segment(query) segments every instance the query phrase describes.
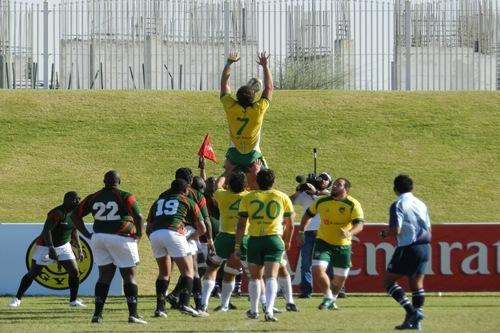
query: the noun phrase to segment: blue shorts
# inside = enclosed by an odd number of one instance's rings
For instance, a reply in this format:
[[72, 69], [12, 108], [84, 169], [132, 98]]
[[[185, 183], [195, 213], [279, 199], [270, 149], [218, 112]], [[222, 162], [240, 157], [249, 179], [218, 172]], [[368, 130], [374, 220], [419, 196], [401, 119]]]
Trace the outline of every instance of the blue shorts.
[[387, 268], [387, 272], [408, 276], [422, 275], [425, 274], [430, 252], [430, 246], [427, 242], [426, 244], [418, 244], [400, 247], [396, 248], [391, 260]]

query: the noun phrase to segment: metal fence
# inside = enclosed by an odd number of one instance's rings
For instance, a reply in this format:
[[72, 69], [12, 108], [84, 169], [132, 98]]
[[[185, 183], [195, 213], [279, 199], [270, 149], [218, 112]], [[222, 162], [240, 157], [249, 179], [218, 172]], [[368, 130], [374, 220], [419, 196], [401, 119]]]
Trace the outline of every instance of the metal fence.
[[267, 50], [272, 54], [271, 67], [276, 88], [283, 89], [416, 90], [492, 90], [500, 88], [499, 23], [498, 0], [391, 1], [377, 0], [67, 0], [21, 2], [0, 0], [0, 88], [101, 89], [165, 89], [218, 90], [220, 74], [229, 50], [241, 51], [242, 59], [234, 68], [233, 84], [241, 84], [251, 77], [261, 75], [254, 59], [258, 51]]

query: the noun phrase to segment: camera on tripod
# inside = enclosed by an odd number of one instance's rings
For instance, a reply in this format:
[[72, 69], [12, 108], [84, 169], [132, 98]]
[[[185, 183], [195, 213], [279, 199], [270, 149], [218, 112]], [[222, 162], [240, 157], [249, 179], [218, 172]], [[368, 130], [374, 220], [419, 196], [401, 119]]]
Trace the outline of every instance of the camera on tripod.
[[304, 192], [309, 190], [308, 184], [309, 184], [313, 185], [316, 189], [320, 186], [322, 179], [321, 177], [317, 176], [313, 173], [312, 173], [307, 176], [308, 177], [301, 175], [296, 176], [296, 181], [300, 184], [296, 187], [298, 191], [302, 191]]
[[311, 173], [306, 176], [300, 175], [295, 178], [299, 185], [297, 186], [297, 190], [300, 191], [305, 192], [309, 190], [310, 189], [308, 185], [309, 184], [313, 185], [317, 190], [319, 188], [321, 184], [322, 178], [317, 175], [317, 170], [316, 166], [317, 162], [317, 149], [313, 147], [313, 173]]

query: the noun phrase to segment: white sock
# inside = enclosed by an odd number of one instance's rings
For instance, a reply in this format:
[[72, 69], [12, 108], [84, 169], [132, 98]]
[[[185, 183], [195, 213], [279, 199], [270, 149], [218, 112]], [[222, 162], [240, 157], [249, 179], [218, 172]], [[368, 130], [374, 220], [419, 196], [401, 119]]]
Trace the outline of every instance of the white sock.
[[267, 299], [266, 306], [266, 310], [269, 315], [273, 316], [273, 310], [278, 288], [278, 284], [276, 278], [267, 278], [266, 281], [266, 301]]
[[258, 305], [260, 293], [260, 280], [250, 280], [248, 286], [250, 301], [251, 311], [255, 313], [258, 313]]
[[227, 308], [229, 305], [230, 300], [233, 289], [234, 291], [235, 284], [235, 280], [233, 280], [230, 282], [223, 281], [222, 285], [221, 296], [221, 302], [220, 304], [222, 308]]
[[261, 279], [260, 282], [261, 287], [260, 302], [262, 305], [266, 305], [266, 286], [263, 279]]
[[280, 277], [278, 278], [278, 282], [279, 286], [283, 293], [286, 303], [294, 303], [293, 299], [292, 284], [290, 275], [285, 276], [287, 277]]
[[202, 283], [202, 289], [201, 300], [201, 304], [206, 307], [208, 307], [209, 300], [212, 292], [215, 286], [215, 281], [206, 279], [204, 279]]
[[333, 294], [330, 288], [328, 288], [327, 292], [324, 293], [324, 298], [331, 299], [333, 299]]

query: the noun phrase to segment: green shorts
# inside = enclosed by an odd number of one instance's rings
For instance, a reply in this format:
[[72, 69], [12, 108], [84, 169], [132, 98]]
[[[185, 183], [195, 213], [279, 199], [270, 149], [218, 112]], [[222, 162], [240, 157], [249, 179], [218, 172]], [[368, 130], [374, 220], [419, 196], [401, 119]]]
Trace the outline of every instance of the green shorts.
[[250, 236], [248, 242], [248, 247], [247, 252], [248, 262], [260, 266], [264, 265], [264, 262], [273, 262], [280, 263], [283, 258], [283, 254], [285, 250], [285, 246], [281, 236], [277, 235], [271, 235], [269, 236]]
[[349, 268], [352, 266], [351, 259], [352, 250], [351, 249], [351, 245], [346, 245], [340, 246], [332, 245], [322, 240], [317, 238], [315, 241], [313, 252], [313, 260], [317, 262], [317, 261], [321, 261], [330, 264], [334, 267], [343, 268]]
[[[214, 242], [216, 254], [222, 259], [227, 260], [231, 255], [234, 251], [235, 239], [235, 235], [228, 233], [220, 232], [216, 237]], [[241, 260], [246, 260], [247, 250], [248, 236], [244, 236], [242, 240], [241, 249], [241, 257], [240, 255]]]
[[255, 151], [245, 154], [240, 153], [236, 148], [232, 147], [227, 150], [226, 157], [234, 166], [234, 171], [241, 171], [245, 173], [248, 173], [253, 165], [259, 159], [261, 163], [261, 169], [267, 169], [267, 164], [261, 152]]

